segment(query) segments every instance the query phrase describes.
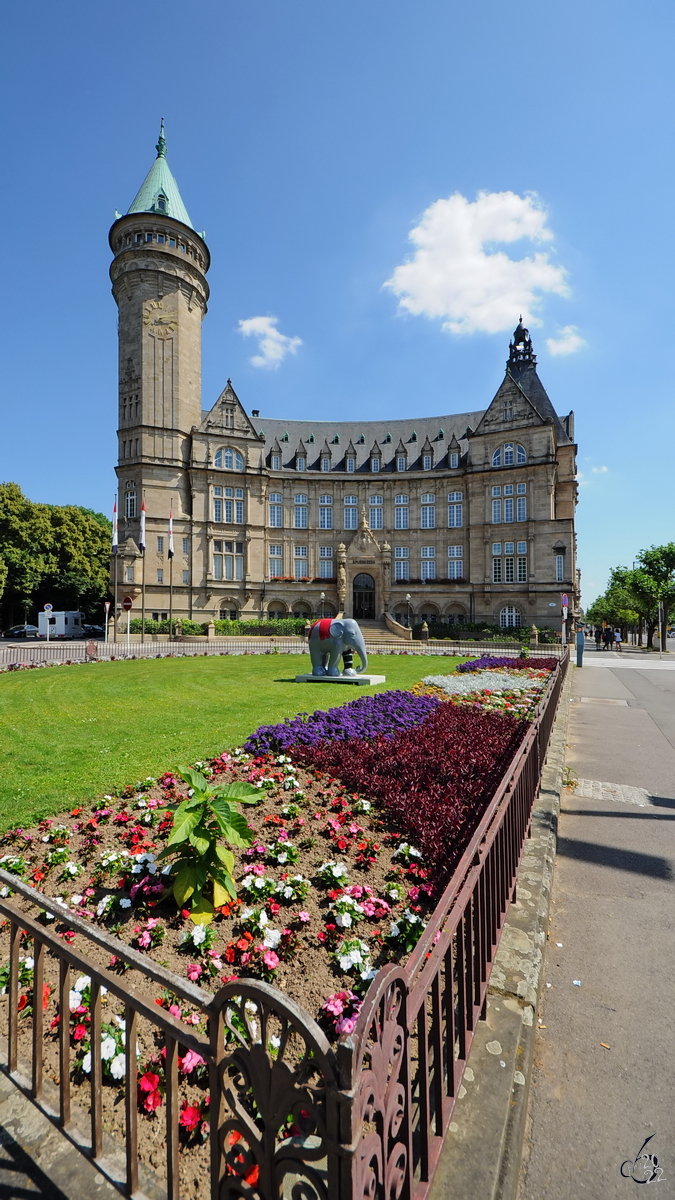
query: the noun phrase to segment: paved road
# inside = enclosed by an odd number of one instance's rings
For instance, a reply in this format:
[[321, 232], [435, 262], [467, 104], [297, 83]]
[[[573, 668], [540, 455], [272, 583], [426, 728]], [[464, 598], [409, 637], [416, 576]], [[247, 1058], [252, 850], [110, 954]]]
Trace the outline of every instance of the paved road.
[[655, 1135], [645, 1149], [656, 1154], [663, 1172], [656, 1196], [675, 1197], [675, 958], [673, 951], [673, 917], [675, 913], [675, 664], [657, 668], [658, 659], [591, 651], [586, 653], [584, 669], [573, 673], [573, 702], [566, 761], [582, 781], [575, 792], [564, 792], [542, 1006], [530, 1104], [528, 1148], [521, 1178], [520, 1200], [609, 1200], [631, 1197], [648, 1176], [636, 1170], [634, 1179], [621, 1177], [622, 1162], [634, 1159], [647, 1136]]

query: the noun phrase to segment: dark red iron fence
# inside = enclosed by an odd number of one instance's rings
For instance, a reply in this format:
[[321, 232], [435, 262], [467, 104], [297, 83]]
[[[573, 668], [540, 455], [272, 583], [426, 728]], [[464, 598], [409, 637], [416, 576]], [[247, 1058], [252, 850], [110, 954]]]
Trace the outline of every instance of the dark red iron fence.
[[[0, 912], [10, 926], [7, 1070], [130, 1197], [142, 1197], [138, 1158], [137, 1041], [141, 1025], [164, 1037], [166, 1083], [165, 1185], [167, 1200], [180, 1200], [180, 1170], [178, 1053], [193, 1049], [208, 1065], [210, 1086], [209, 1139], [210, 1200], [245, 1198], [303, 1200], [423, 1200], [429, 1189], [465, 1068], [476, 1025], [485, 1010], [488, 981], [515, 883], [568, 660], [565, 656], [554, 673], [536, 717], [493, 798], [408, 963], [402, 968], [391, 964], [379, 971], [367, 992], [354, 1034], [343, 1035], [335, 1052], [320, 1028], [299, 1005], [270, 985], [254, 980], [229, 982], [214, 995], [182, 979], [0, 869], [0, 879], [16, 896], [0, 898]], [[105, 1151], [102, 1104], [101, 1005], [106, 991], [125, 1012], [125, 1178], [116, 1176]], [[71, 1051], [68, 1018], [73, 969], [90, 977], [90, 1136], [75, 1128], [71, 1110]], [[59, 1029], [58, 1114], [45, 1101], [43, 989], [49, 971], [55, 974], [61, 1018]], [[20, 945], [32, 942], [32, 1033], [28, 1063], [19, 1060]], [[206, 1019], [208, 1036], [192, 1031], [158, 1004], [146, 987], [152, 980]], [[119, 976], [102, 963], [112, 953], [131, 973]], [[64, 940], [63, 930], [79, 933], [86, 952]], [[54, 916], [57, 929], [40, 922], [45, 912]], [[298, 1134], [288, 1134], [289, 1115]]]

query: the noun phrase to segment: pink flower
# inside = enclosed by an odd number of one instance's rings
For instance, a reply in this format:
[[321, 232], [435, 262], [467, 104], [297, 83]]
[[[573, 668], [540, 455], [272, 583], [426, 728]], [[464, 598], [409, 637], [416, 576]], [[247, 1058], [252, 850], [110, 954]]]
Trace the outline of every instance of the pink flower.
[[343, 1010], [344, 1006], [343, 1002], [339, 997], [339, 995], [334, 995], [327, 1000], [323, 1006], [324, 1010], [331, 1014], [339, 1017]]
[[151, 918], [146, 921], [146, 930], [152, 930], [156, 928], [159, 923], [159, 919]]
[[185, 1023], [188, 1023], [194, 1025], [198, 1025], [200, 1022], [200, 1013], [192, 1013], [184, 1018]]
[[182, 1014], [181, 1010], [178, 1006], [174, 1004], [169, 1007], [169, 1011], [172, 1016], [177, 1019], [181, 1019]]
[[200, 977], [202, 973], [202, 967], [197, 964], [190, 964], [187, 969], [187, 978], [191, 981], [196, 982]]
[[340, 1035], [343, 1033], [352, 1033], [356, 1025], [356, 1018], [344, 1018], [340, 1017], [335, 1024], [335, 1030], [336, 1034]]
[[201, 1120], [201, 1116], [200, 1109], [195, 1106], [191, 1106], [187, 1104], [187, 1100], [184, 1099], [179, 1120], [179, 1124], [190, 1131], [194, 1130]]
[[352, 834], [356, 834], [360, 832], [360, 828], [357, 824], [353, 824], [349, 826], [349, 832]]
[[202, 1057], [192, 1050], [188, 1050], [184, 1057], [182, 1059], [180, 1064], [182, 1072], [187, 1074], [191, 1073], [194, 1068], [205, 1065], [205, 1061]]
[[269, 948], [263, 956], [263, 960], [268, 969], [273, 970], [278, 967], [280, 960], [277, 954]]
[[409, 890], [409, 899], [416, 902], [419, 897], [420, 889], [418, 886], [412, 886]]
[[150, 948], [152, 941], [150, 933], [146, 931], [139, 936], [138, 943], [139, 948]]
[[78, 1024], [73, 1031], [73, 1037], [75, 1041], [80, 1041], [87, 1036], [87, 1027], [83, 1024]]
[[300, 911], [298, 914], [298, 920], [303, 923], [308, 923], [311, 919], [310, 914], [305, 911]]
[[250, 952], [246, 952], [242, 954], [241, 961], [242, 965], [246, 965], [249, 961], [251, 957]]
[[253, 875], [260, 876], [264, 876], [265, 870], [263, 864], [257, 863], [252, 866], [251, 871]]

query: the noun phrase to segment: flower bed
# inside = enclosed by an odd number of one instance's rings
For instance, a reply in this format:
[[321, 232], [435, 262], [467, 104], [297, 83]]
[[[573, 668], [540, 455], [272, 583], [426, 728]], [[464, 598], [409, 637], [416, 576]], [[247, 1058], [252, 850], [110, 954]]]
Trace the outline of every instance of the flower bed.
[[476, 659], [470, 660], [459, 665], [456, 669], [462, 673], [479, 671], [490, 669], [508, 668], [512, 670], [527, 669], [550, 672], [556, 669], [559, 660], [555, 658], [542, 658], [494, 656], [484, 655]]
[[[228, 752], [193, 770], [143, 781], [29, 830], [12, 829], [4, 838], [0, 865], [149, 957], [209, 991], [241, 976], [272, 982], [318, 1019], [330, 1037], [352, 1030], [372, 975], [390, 959], [403, 964], [415, 946], [442, 887], [472, 833], [528, 726], [517, 716], [484, 711], [487, 704], [455, 705], [439, 695], [392, 692], [357, 699], [344, 707], [257, 730], [247, 744], [259, 753]], [[67, 1018], [74, 1066], [73, 1098], [85, 1108], [91, 1059], [89, 979], [80, 975], [71, 988], [68, 1014], [58, 1012], [56, 986], [46, 981], [42, 1002], [48, 1026], [44, 1071], [55, 1080], [58, 1074], [58, 1030]], [[179, 1057], [183, 1179], [201, 1185], [207, 1171], [208, 1072], [201, 1056], [184, 1048]], [[165, 1085], [163, 1044], [149, 1023], [138, 1023], [138, 1087], [140, 1159], [161, 1168], [157, 1145]], [[126, 1061], [124, 1017], [119, 1005], [104, 998], [102, 1041], [104, 1115], [110, 1130], [124, 1137], [124, 1111], [118, 1102]], [[202, 825], [192, 820], [201, 805], [228, 827], [230, 848], [191, 886], [190, 860], [207, 853]], [[24, 950], [20, 980], [20, 1053], [30, 1045], [32, 962]], [[201, 1011], [161, 989], [155, 1000], [186, 1026], [205, 1033]], [[91, 960], [123, 973], [123, 962], [86, 945]], [[67, 942], [77, 938], [56, 920], [54, 926]], [[288, 737], [291, 753], [268, 752]], [[298, 1132], [296, 1118], [288, 1116], [288, 1136]], [[257, 1181], [243, 1170], [230, 1165], [250, 1185]], [[227, 876], [235, 879], [236, 895], [227, 894]], [[243, 815], [237, 805], [254, 800]], [[268, 1053], [277, 1052], [272, 1034]]]

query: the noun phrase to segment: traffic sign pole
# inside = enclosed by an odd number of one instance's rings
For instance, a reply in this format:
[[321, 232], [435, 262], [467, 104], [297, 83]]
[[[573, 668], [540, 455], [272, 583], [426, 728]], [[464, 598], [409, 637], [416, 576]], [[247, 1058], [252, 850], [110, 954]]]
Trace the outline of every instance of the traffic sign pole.
[[50, 619], [49, 615], [53, 609], [53, 606], [50, 604], [44, 604], [44, 610], [47, 615], [46, 620], [46, 639], [49, 643], [49, 623]]
[[133, 605], [133, 601], [131, 597], [125, 596], [122, 603], [122, 608], [126, 611], [127, 617], [127, 647], [130, 648], [130, 613]]

